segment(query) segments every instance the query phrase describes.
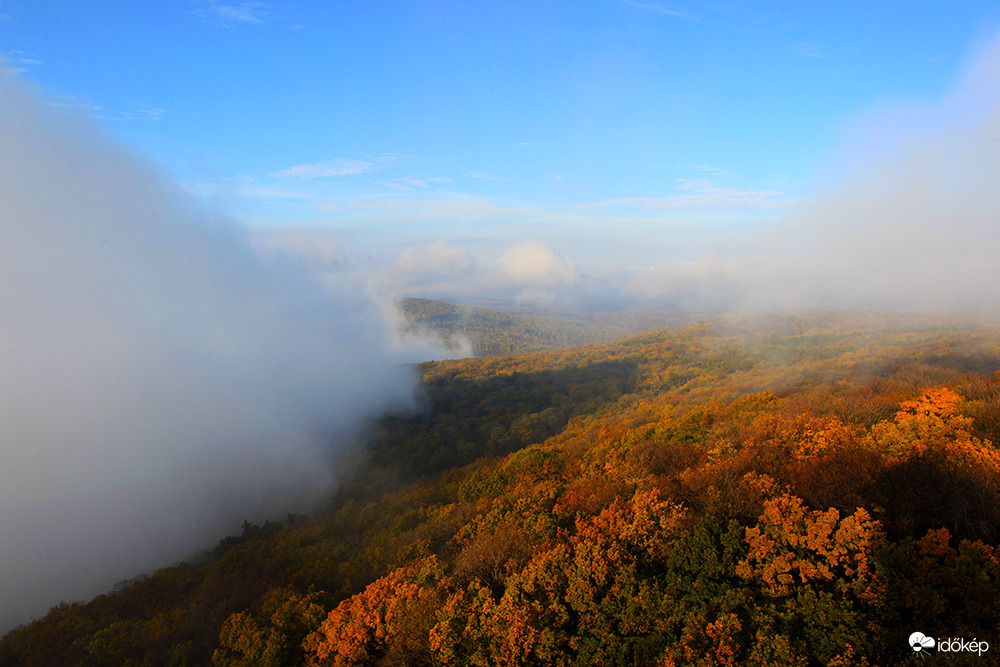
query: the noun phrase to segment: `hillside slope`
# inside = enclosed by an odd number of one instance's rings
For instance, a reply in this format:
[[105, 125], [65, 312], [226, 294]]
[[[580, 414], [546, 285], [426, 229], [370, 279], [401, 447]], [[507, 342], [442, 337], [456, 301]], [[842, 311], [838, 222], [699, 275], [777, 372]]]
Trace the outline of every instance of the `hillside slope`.
[[87, 603], [65, 604], [0, 641], [0, 664], [435, 665], [800, 665], [899, 664], [920, 661], [905, 641], [912, 632], [985, 641], [1000, 649], [1000, 422], [1000, 331], [868, 314], [821, 314], [732, 319], [551, 352], [431, 363], [422, 366], [428, 409], [419, 415], [386, 417], [377, 425], [368, 455], [327, 508], [312, 517], [245, 527], [200, 562], [166, 568]]
[[441, 338], [451, 350], [458, 351], [470, 344], [473, 356], [492, 356], [554, 349], [616, 338], [629, 334], [633, 330], [615, 323], [590, 321], [579, 318], [561, 318], [506, 313], [490, 308], [462, 305], [425, 299], [407, 298], [400, 301], [400, 309], [407, 322], [407, 330], [412, 333], [427, 331]]

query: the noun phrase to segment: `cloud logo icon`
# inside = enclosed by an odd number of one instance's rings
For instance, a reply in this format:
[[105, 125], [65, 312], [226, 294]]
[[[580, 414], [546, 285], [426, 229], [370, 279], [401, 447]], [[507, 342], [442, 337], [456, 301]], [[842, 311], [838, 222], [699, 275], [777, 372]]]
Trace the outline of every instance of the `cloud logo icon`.
[[908, 642], [912, 650], [922, 656], [926, 653], [928, 649], [933, 649], [936, 643], [934, 639], [919, 632], [915, 632], [910, 635]]

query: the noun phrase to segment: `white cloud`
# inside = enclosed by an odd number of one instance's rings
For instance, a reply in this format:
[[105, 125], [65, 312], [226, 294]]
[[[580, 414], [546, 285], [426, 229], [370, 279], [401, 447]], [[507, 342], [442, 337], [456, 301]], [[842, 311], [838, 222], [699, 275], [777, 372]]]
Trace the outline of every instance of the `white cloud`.
[[996, 280], [1000, 267], [997, 250], [1000, 245], [1000, 191], [995, 180], [1000, 168], [1000, 36], [996, 37], [969, 65], [956, 90], [937, 105], [915, 114], [912, 108], [880, 114], [866, 129], [868, 133], [896, 137], [891, 144], [874, 144], [862, 167], [840, 185], [778, 228], [765, 251], [809, 260], [806, 266], [789, 268], [788, 281], [797, 284], [803, 302], [814, 298], [833, 305], [931, 309], [994, 307], [1000, 303], [1000, 288]]
[[579, 283], [581, 278], [574, 262], [558, 253], [547, 244], [532, 240], [522, 241], [508, 247], [498, 259], [480, 259], [463, 247], [442, 238], [432, 243], [416, 245], [390, 255], [382, 252], [362, 260], [347, 257], [337, 233], [327, 230], [259, 232], [255, 236], [257, 245], [270, 251], [280, 251], [300, 259], [325, 284], [336, 289], [344, 280], [340, 276], [347, 268], [387, 303], [401, 296], [419, 296], [449, 300], [490, 300], [530, 302], [536, 305], [547, 305], [564, 296]]
[[419, 284], [434, 280], [455, 280], [468, 277], [476, 270], [477, 262], [466, 250], [452, 245], [443, 239], [433, 243], [409, 249], [403, 252], [396, 264], [396, 270], [401, 278], [410, 284]]
[[548, 245], [535, 241], [523, 241], [509, 248], [500, 258], [500, 263], [513, 281], [518, 284], [536, 287], [548, 287], [561, 284], [572, 284], [580, 277], [573, 261], [560, 256]]
[[462, 248], [440, 239], [434, 243], [415, 247], [404, 251], [389, 268], [387, 286], [398, 295], [418, 295], [433, 298], [514, 301], [543, 306], [551, 304], [579, 281], [579, 274], [573, 261], [558, 254], [547, 244], [532, 240], [522, 241], [511, 246], [495, 261], [481, 261]]
[[[855, 168], [836, 188], [808, 202], [802, 202], [773, 228], [728, 257], [705, 257], [693, 262], [665, 262], [634, 279], [629, 289], [641, 298], [663, 299], [710, 308], [869, 308], [976, 313], [995, 318], [999, 301], [1000, 247], [1000, 192], [995, 185], [1000, 169], [1000, 35], [972, 61], [954, 92], [934, 106], [883, 111], [863, 124], [856, 146], [864, 145], [866, 151], [850, 153]], [[711, 185], [697, 180], [681, 183], [684, 188], [712, 199]], [[722, 199], [751, 201], [739, 193], [721, 193]]]

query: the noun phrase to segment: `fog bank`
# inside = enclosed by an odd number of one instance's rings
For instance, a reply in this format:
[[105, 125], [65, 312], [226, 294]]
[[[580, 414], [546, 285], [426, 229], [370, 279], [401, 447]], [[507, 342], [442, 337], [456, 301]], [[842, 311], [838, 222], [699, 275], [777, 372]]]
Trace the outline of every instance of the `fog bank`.
[[865, 308], [994, 316], [1000, 303], [1000, 207], [1000, 35], [971, 56], [952, 91], [934, 104], [913, 104], [862, 114], [848, 130], [842, 155], [832, 158], [841, 174], [826, 192], [801, 204], [755, 242], [748, 243], [743, 254], [703, 258], [697, 262], [669, 261], [635, 280], [632, 288], [644, 299], [673, 298], [713, 309]]
[[239, 526], [241, 520], [292, 511], [332, 483], [331, 449], [355, 432], [367, 416], [409, 404], [414, 379], [389, 347], [382, 317], [360, 288], [345, 277], [335, 294], [316, 283], [295, 259], [253, 251], [243, 228], [201, 209], [162, 174], [105, 135], [83, 114], [50, 104], [27, 83], [0, 72], [0, 528], [0, 633], [45, 612], [50, 604], [99, 594], [117, 581], [186, 556]]

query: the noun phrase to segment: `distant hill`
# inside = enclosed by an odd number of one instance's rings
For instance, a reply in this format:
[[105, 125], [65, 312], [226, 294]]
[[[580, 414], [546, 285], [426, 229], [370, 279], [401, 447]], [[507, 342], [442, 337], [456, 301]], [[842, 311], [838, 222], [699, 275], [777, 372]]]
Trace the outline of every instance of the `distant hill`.
[[457, 352], [470, 345], [473, 356], [492, 356], [541, 351], [615, 339], [640, 330], [682, 325], [696, 319], [678, 311], [630, 311], [612, 314], [562, 314], [555, 316], [542, 316], [532, 313], [531, 309], [506, 306], [487, 307], [464, 305], [418, 298], [403, 298], [399, 306], [408, 323], [409, 332], [429, 331], [443, 339], [450, 349]]

